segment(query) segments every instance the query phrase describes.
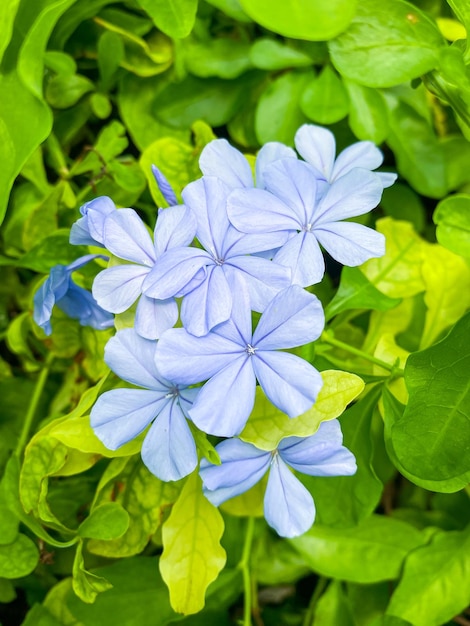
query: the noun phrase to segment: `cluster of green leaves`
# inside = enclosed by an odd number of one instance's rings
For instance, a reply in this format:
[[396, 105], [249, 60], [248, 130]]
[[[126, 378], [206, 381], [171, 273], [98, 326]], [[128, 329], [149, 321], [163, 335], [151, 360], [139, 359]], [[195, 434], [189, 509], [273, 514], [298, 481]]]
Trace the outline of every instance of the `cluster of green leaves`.
[[[157, 626], [180, 622], [204, 626], [240, 623], [340, 626], [433, 626], [470, 623], [464, 614], [470, 603], [470, 347], [470, 140], [470, 49], [465, 38], [470, 16], [467, 0], [361, 0], [269, 0], [9, 0], [0, 4], [0, 160], [0, 214], [2, 226], [0, 305], [0, 396], [0, 622], [5, 626]], [[384, 193], [375, 226], [387, 239], [387, 255], [328, 278], [315, 289], [326, 307], [327, 327], [320, 341], [297, 350], [323, 372], [324, 387], [313, 409], [291, 421], [260, 396], [241, 438], [269, 451], [285, 436], [314, 434], [321, 421], [340, 417], [345, 444], [358, 458], [355, 477], [301, 478], [315, 499], [318, 520], [304, 536], [289, 541], [278, 539], [262, 520], [263, 483], [216, 509], [203, 497], [197, 472], [179, 483], [162, 483], [141, 464], [139, 439], [113, 452], [103, 447], [90, 428], [88, 414], [99, 393], [123, 383], [109, 375], [102, 352], [112, 332], [84, 328], [55, 311], [52, 336], [47, 337], [32, 323], [32, 295], [49, 269], [87, 252], [68, 245], [68, 234], [80, 205], [98, 195], [110, 195], [118, 206], [134, 206], [152, 227], [162, 199], [149, 168], [155, 162], [178, 191], [199, 175], [198, 155], [213, 136], [225, 136], [249, 154], [271, 139], [292, 145], [296, 128], [307, 122], [331, 126], [340, 148], [360, 139], [382, 145], [388, 170], [399, 172], [399, 182]], [[76, 279], [89, 288], [96, 269], [85, 268]], [[210, 442], [198, 438], [199, 451], [216, 462]]]

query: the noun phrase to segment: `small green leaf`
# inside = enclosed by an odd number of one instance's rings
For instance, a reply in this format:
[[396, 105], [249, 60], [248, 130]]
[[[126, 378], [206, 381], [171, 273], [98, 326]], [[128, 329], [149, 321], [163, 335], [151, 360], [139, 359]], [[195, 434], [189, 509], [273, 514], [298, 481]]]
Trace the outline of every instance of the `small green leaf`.
[[12, 543], [5, 545], [0, 545], [0, 577], [11, 579], [23, 577], [31, 573], [35, 568], [39, 561], [39, 552], [36, 546], [30, 538], [20, 533]]
[[124, 47], [122, 39], [117, 33], [110, 31], [104, 31], [101, 35], [98, 41], [98, 65], [101, 79], [104, 89], [110, 85], [113, 78], [124, 57]]
[[193, 28], [198, 4], [197, 0], [138, 0], [138, 4], [145, 10], [152, 19], [156, 27], [171, 37], [179, 39], [187, 36]]
[[341, 623], [341, 626], [355, 626], [356, 623], [353, 617], [349, 603], [342, 586], [341, 582], [334, 580], [328, 587], [326, 591], [320, 598], [315, 608], [315, 621], [324, 626], [337, 626]]
[[83, 544], [81, 540], [77, 545], [76, 553], [73, 564], [73, 588], [78, 597], [84, 602], [88, 604], [93, 604], [99, 594], [112, 588], [113, 586], [107, 579], [87, 571], [84, 566], [83, 551]]
[[244, 429], [240, 435], [241, 439], [253, 444], [263, 450], [273, 450], [283, 438], [290, 436], [306, 437], [315, 433], [322, 421], [333, 419], [342, 414], [348, 404], [361, 393], [364, 388], [364, 384], [361, 378], [353, 374], [337, 370], [322, 371], [323, 386], [314, 405], [304, 414], [295, 418], [291, 418], [271, 404], [260, 387], [257, 387], [255, 406], [249, 419]]
[[0, 40], [0, 62], [11, 39], [16, 14], [18, 10], [21, 0], [11, 0], [10, 2], [2, 3], [0, 6], [0, 32], [2, 32], [2, 37]]
[[297, 67], [308, 67], [313, 63], [308, 55], [277, 40], [265, 37], [257, 39], [251, 47], [250, 54], [250, 58], [253, 65], [259, 69], [268, 70], [278, 70]]
[[52, 267], [58, 264], [67, 265], [76, 259], [80, 252], [85, 249], [80, 247], [78, 248], [69, 244], [69, 239], [70, 231], [67, 229], [60, 229], [43, 239], [16, 262], [18, 266], [34, 270], [38, 272], [48, 273]]
[[439, 202], [433, 214], [433, 221], [437, 226], [436, 235], [439, 243], [455, 253], [466, 257], [470, 257], [470, 195], [464, 194], [455, 194]]
[[5, 604], [12, 602], [16, 597], [16, 593], [14, 585], [10, 581], [9, 579], [4, 578], [0, 578], [0, 603]]
[[18, 529], [19, 521], [16, 515], [2, 502], [0, 502], [0, 545], [11, 544], [16, 538], [18, 534]]
[[112, 109], [112, 105], [109, 99], [105, 94], [99, 93], [95, 93], [91, 95], [90, 102], [93, 112], [98, 118], [103, 119], [108, 118], [111, 113]]
[[388, 136], [389, 129], [388, 114], [384, 99], [380, 91], [366, 87], [350, 80], [343, 80], [349, 97], [349, 124], [351, 129], [359, 140], [368, 140], [378, 144], [382, 143]]
[[300, 105], [303, 113], [312, 121], [322, 124], [332, 124], [337, 122], [346, 117], [349, 111], [349, 99], [348, 94], [341, 79], [330, 65], [326, 65], [318, 77], [313, 79], [305, 88], [301, 96]]
[[252, 67], [250, 56], [250, 43], [242, 41], [237, 41], [227, 38], [216, 38], [208, 41], [200, 42], [189, 40], [184, 47], [185, 64], [189, 72], [202, 78], [214, 76], [226, 79], [230, 79], [238, 77]]
[[101, 505], [93, 509], [90, 514], [80, 525], [77, 533], [82, 537], [104, 540], [109, 540], [119, 538], [127, 531], [129, 524], [129, 516], [126, 510], [117, 502], [109, 502]]
[[95, 89], [94, 84], [86, 77], [76, 74], [58, 74], [49, 80], [45, 93], [48, 103], [55, 108], [60, 109], [69, 108], [75, 104], [87, 93]]
[[162, 529], [163, 551], [160, 561], [160, 570], [163, 578], [169, 588], [171, 604], [175, 611], [186, 615], [196, 613], [204, 607], [206, 589], [224, 567], [226, 560], [226, 553], [219, 543], [224, 529], [223, 518], [218, 510], [205, 497], [202, 492], [202, 483], [196, 471], [187, 480], [179, 497]]

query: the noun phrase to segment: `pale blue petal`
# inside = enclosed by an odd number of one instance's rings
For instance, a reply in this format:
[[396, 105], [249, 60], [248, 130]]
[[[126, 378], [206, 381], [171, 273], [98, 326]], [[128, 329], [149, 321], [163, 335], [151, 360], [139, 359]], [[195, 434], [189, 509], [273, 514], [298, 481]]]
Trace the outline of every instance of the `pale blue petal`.
[[154, 233], [155, 247], [157, 258], [168, 249], [187, 246], [193, 241], [196, 233], [197, 224], [195, 216], [190, 209], [183, 205], [173, 206], [167, 209], [160, 209], [159, 211]]
[[279, 142], [267, 142], [260, 150], [257, 155], [255, 168], [256, 174], [256, 187], [261, 189], [265, 188], [264, 173], [267, 167], [272, 163], [280, 159], [291, 158], [297, 158], [295, 151], [291, 148]]
[[137, 213], [132, 209], [119, 209], [108, 216], [104, 225], [104, 243], [106, 248], [119, 258], [141, 264], [150, 267], [154, 265], [156, 258], [153, 242], [145, 225]]
[[158, 300], [142, 295], [137, 306], [135, 318], [135, 328], [138, 334], [146, 339], [158, 339], [162, 333], [171, 328], [175, 325], [178, 319], [178, 307], [176, 302], [173, 297], [165, 300]]
[[255, 373], [261, 387], [271, 402], [290, 417], [294, 418], [304, 413], [312, 407], [322, 386], [323, 382], [320, 374], [311, 364], [297, 356], [286, 352], [270, 352], [258, 351], [252, 360]]
[[324, 315], [321, 303], [315, 295], [308, 292], [298, 286], [294, 285], [280, 292], [269, 304], [259, 321], [253, 337], [253, 345], [259, 350], [269, 350], [283, 348], [290, 348], [306, 344], [318, 339], [324, 327]]
[[102, 330], [113, 326], [114, 322], [114, 316], [100, 307], [90, 292], [82, 288], [71, 282], [65, 296], [56, 302], [57, 306], [67, 314], [71, 319], [78, 319], [81, 325], [93, 327], [98, 330]]
[[227, 202], [227, 209], [230, 222], [240, 231], [246, 233], [261, 233], [301, 229], [302, 224], [290, 207], [267, 191], [259, 189], [241, 189], [231, 192]]
[[302, 287], [307, 287], [320, 282], [323, 277], [325, 269], [324, 258], [316, 239], [312, 232], [304, 232], [297, 233], [288, 240], [277, 252], [274, 257], [274, 262], [289, 268], [292, 276], [291, 280], [294, 285], [299, 285]]
[[105, 349], [105, 361], [112, 371], [127, 382], [164, 393], [168, 392], [168, 384], [159, 373], [155, 363], [156, 342], [147, 340], [138, 335], [134, 329], [129, 328], [118, 331], [107, 343]]
[[244, 353], [242, 347], [223, 337], [214, 333], [210, 333], [203, 337], [195, 337], [183, 329], [170, 329], [163, 334], [157, 344], [156, 361], [158, 369], [166, 379], [178, 384], [188, 385], [198, 383], [208, 379]]
[[291, 269], [278, 264], [263, 258], [252, 256], [240, 256], [232, 259], [224, 264], [224, 269], [228, 266], [234, 269], [242, 279], [249, 292], [251, 310], [262, 312], [268, 304], [279, 291], [291, 285]]
[[107, 261], [109, 260], [109, 257], [104, 255], [98, 254], [89, 254], [78, 258], [69, 264], [66, 268], [69, 273], [71, 273], [81, 268], [87, 264], [91, 261], [97, 258]]
[[311, 495], [279, 457], [275, 456], [272, 463], [264, 500], [264, 514], [267, 522], [280, 536], [290, 538], [302, 535], [311, 527], [315, 519], [315, 506]]
[[332, 257], [344, 265], [351, 266], [356, 266], [361, 264], [371, 258], [380, 257], [385, 254], [385, 238], [383, 234], [359, 224], [351, 222], [337, 222], [329, 224], [322, 224], [321, 227], [315, 229], [315, 235], [320, 243], [329, 253]]
[[84, 217], [77, 221], [72, 227], [69, 242], [75, 245], [102, 245], [104, 238], [104, 222], [108, 215], [116, 210], [114, 202], [108, 196], [101, 196], [81, 206], [80, 211]]
[[189, 415], [198, 428], [209, 434], [225, 437], [231, 437], [240, 433], [243, 429], [254, 406], [256, 381], [250, 357], [244, 352], [216, 374], [202, 387], [193, 406], [189, 411]]
[[34, 294], [34, 309], [33, 318], [37, 325], [41, 327], [47, 335], [51, 335], [52, 329], [50, 321], [53, 308], [57, 300], [62, 298], [69, 288], [70, 278], [70, 274], [65, 266], [58, 265], [52, 268], [49, 276]]
[[346, 219], [367, 213], [377, 206], [382, 196], [383, 188], [379, 177], [375, 173], [358, 168], [353, 170], [333, 183], [322, 199], [314, 213], [313, 220], [315, 227], [323, 223]]
[[111, 267], [104, 270], [98, 274], [94, 280], [92, 290], [95, 299], [101, 307], [108, 311], [115, 313], [121, 313], [125, 311], [132, 305], [142, 292], [142, 287], [144, 280], [148, 273], [148, 268], [142, 266], [126, 264]]
[[334, 165], [330, 182], [331, 182], [348, 173], [354, 168], [363, 168], [369, 170], [374, 170], [382, 164], [383, 160], [383, 154], [371, 141], [360, 141], [344, 149], [338, 156]]
[[149, 470], [162, 481], [176, 481], [188, 475], [196, 468], [198, 461], [197, 449], [192, 434], [185, 418], [182, 413], [181, 409], [175, 401], [169, 401], [162, 409], [146, 435], [142, 447], [141, 455], [144, 463]]
[[165, 299], [185, 293], [185, 288], [190, 285], [192, 280], [203, 266], [215, 264], [212, 258], [206, 251], [196, 248], [182, 247], [168, 250], [159, 257], [158, 261], [145, 280], [143, 286], [143, 291], [147, 296], [158, 299]]
[[77, 220], [72, 226], [70, 232], [69, 240], [70, 244], [75, 245], [86, 245], [104, 247], [103, 244], [95, 240], [89, 233], [88, 219], [87, 215]]
[[141, 433], [169, 401], [161, 392], [133, 389], [116, 389], [104, 393], [98, 399], [91, 411], [90, 418], [90, 423], [97, 437], [108, 449], [115, 450]]
[[152, 165], [151, 168], [157, 184], [158, 188], [170, 207], [178, 204], [178, 199], [177, 201], [176, 195], [171, 185], [161, 170], [154, 165]]
[[314, 173], [309, 165], [305, 162], [294, 159], [283, 159], [272, 164], [265, 172], [265, 177], [266, 189], [288, 206], [296, 217], [299, 223], [305, 226], [311, 221], [315, 206], [317, 194], [317, 185]]
[[395, 182], [397, 178], [397, 174], [393, 173], [383, 172], [377, 172], [376, 174], [379, 178], [383, 187], [385, 188], [389, 187]]
[[230, 319], [214, 328], [213, 332], [239, 345], [241, 350], [245, 349], [252, 339], [252, 319], [249, 294], [248, 290], [239, 272], [234, 268], [228, 265], [224, 265], [223, 269], [230, 287], [231, 293], [235, 295], [232, 299], [232, 309]]
[[354, 455], [342, 445], [342, 435], [339, 422], [335, 419], [321, 423], [319, 429], [314, 435], [305, 438], [295, 437], [289, 437], [282, 440], [278, 447], [279, 453], [283, 460], [294, 469], [302, 473], [315, 476], [342, 476], [353, 475], [357, 469]]
[[238, 257], [241, 255], [252, 254], [256, 254], [282, 246], [288, 240], [289, 234], [287, 231], [278, 231], [266, 233], [246, 234], [240, 232], [235, 227], [231, 227], [227, 232], [222, 252], [223, 258], [227, 261], [234, 257]]
[[232, 307], [232, 294], [223, 270], [221, 266], [214, 266], [208, 267], [206, 279], [201, 285], [190, 292], [183, 299], [181, 311], [181, 318], [184, 326], [188, 332], [196, 336], [204, 336], [215, 326], [229, 319]]
[[308, 124], [304, 124], [297, 132], [295, 136], [295, 146], [300, 155], [315, 169], [318, 176], [327, 180], [330, 180], [334, 165], [336, 148], [335, 138], [332, 132], [325, 128], [319, 126]]
[[201, 170], [205, 176], [214, 176], [219, 178], [232, 189], [243, 187], [253, 187], [253, 179], [250, 166], [247, 160], [240, 151], [231, 146], [227, 140], [223, 139], [215, 139], [205, 146], [200, 155], [199, 164]]
[[229, 499], [247, 491], [261, 480], [268, 469], [271, 459], [271, 453], [261, 450], [250, 444], [243, 442], [238, 439], [228, 439], [215, 446], [221, 460], [221, 465], [212, 465], [205, 459], [201, 459], [200, 474], [203, 481], [204, 494], [213, 504], [217, 506]]
[[196, 388], [180, 387], [178, 390], [178, 401], [182, 411], [185, 416], [189, 419], [189, 411], [193, 404], [200, 390], [199, 386]]

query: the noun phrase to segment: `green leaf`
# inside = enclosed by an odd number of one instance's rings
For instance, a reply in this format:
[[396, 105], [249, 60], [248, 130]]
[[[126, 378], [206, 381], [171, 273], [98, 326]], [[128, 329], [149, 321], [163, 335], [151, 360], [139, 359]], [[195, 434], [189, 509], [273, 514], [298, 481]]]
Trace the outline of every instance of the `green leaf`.
[[227, 38], [217, 38], [202, 42], [189, 40], [183, 48], [186, 67], [190, 73], [203, 78], [208, 77], [215, 76], [226, 79], [230, 79], [238, 77], [252, 67], [249, 54], [251, 45], [247, 42], [241, 41], [237, 41]]
[[388, 114], [384, 99], [380, 91], [366, 87], [350, 80], [343, 80], [344, 84], [346, 88], [349, 99], [349, 124], [351, 129], [359, 140], [368, 140], [378, 144], [382, 143], [387, 137], [389, 131]]
[[244, 10], [252, 19], [268, 29], [287, 37], [312, 41], [323, 41], [335, 37], [347, 27], [354, 15], [356, 8], [356, 2], [349, 0], [333, 0], [327, 4], [319, 0], [311, 0], [307, 3], [297, 0], [289, 0], [273, 3], [268, 0], [240, 0]]
[[470, 367], [470, 347], [468, 341], [470, 329], [470, 312], [457, 323], [443, 340], [430, 348], [410, 355], [405, 368], [405, 381], [410, 395], [408, 404], [402, 418], [397, 420], [391, 431], [394, 450], [400, 463], [411, 473], [425, 480], [444, 481], [470, 474], [469, 444], [470, 440], [470, 385], [467, 373]]
[[245, 427], [240, 435], [241, 439], [253, 444], [261, 449], [270, 451], [276, 448], [282, 439], [289, 436], [307, 437], [315, 433], [322, 421], [334, 419], [341, 415], [349, 403], [361, 393], [364, 388], [364, 384], [361, 378], [353, 374], [337, 370], [322, 371], [323, 386], [314, 405], [304, 414], [295, 418], [291, 418], [271, 404], [260, 387], [256, 388], [256, 395], [255, 406]]
[[332, 581], [325, 592], [320, 598], [315, 608], [314, 617], [315, 621], [323, 626], [337, 626], [341, 623], [341, 626], [355, 626], [356, 623], [354, 619], [346, 596], [343, 590], [341, 582], [337, 581]]
[[209, 4], [221, 10], [222, 12], [236, 20], [242, 22], [246, 22], [250, 23], [252, 21], [243, 10], [239, 1], [240, 0], [207, 0]]
[[59, 109], [69, 108], [75, 104], [86, 94], [95, 89], [94, 83], [84, 76], [76, 74], [59, 74], [49, 80], [45, 91], [45, 95], [48, 103], [53, 107]]
[[466, 608], [470, 602], [470, 527], [461, 532], [437, 532], [430, 544], [419, 548], [407, 557], [403, 575], [391, 599], [387, 613], [407, 620], [415, 626], [439, 626], [447, 622]]
[[76, 63], [73, 57], [63, 52], [55, 50], [46, 50], [44, 57], [45, 66], [56, 74], [67, 75], [75, 74], [77, 69]]
[[330, 527], [342, 527], [355, 525], [374, 511], [381, 497], [383, 486], [376, 474], [372, 465], [374, 451], [371, 439], [372, 419], [381, 391], [380, 385], [368, 393], [363, 399], [357, 402], [342, 415], [340, 419], [343, 436], [343, 444], [356, 456], [357, 470], [354, 476], [322, 477], [299, 476], [303, 483], [310, 491], [316, 504], [318, 520], [320, 524]]
[[259, 100], [255, 115], [255, 129], [257, 137], [260, 143], [265, 143], [271, 141], [278, 141], [293, 145], [294, 136], [297, 129], [307, 120], [300, 108], [299, 101], [302, 93], [306, 86], [313, 76], [313, 71], [292, 71], [277, 77], [263, 92]]
[[11, 544], [16, 538], [18, 534], [18, 526], [19, 522], [17, 516], [2, 502], [0, 502], [0, 545]]
[[[447, 2], [450, 6], [457, 17], [462, 23], [465, 27], [467, 34], [470, 30], [470, 8], [466, 1], [467, 0], [447, 0]], [[469, 45], [467, 39], [466, 51], [465, 49], [464, 60], [467, 65], [470, 60], [470, 50]]]
[[117, 33], [110, 31], [104, 31], [101, 35], [98, 41], [98, 64], [101, 80], [105, 88], [109, 86], [116, 72], [124, 57], [124, 46], [121, 38]]
[[466, 257], [470, 257], [470, 195], [464, 194], [455, 194], [439, 202], [433, 214], [433, 221], [437, 225], [436, 236], [439, 243], [455, 253]]
[[349, 111], [349, 99], [348, 94], [341, 79], [330, 65], [326, 65], [318, 77], [313, 79], [305, 88], [301, 96], [300, 105], [303, 113], [312, 121], [322, 124], [332, 124], [337, 122], [346, 117]]
[[278, 70], [299, 67], [311, 67], [312, 61], [308, 55], [277, 40], [265, 37], [257, 39], [250, 48], [250, 58], [253, 65], [259, 69], [268, 70]]
[[406, 523], [387, 517], [374, 515], [364, 520], [356, 527], [343, 529], [334, 529], [320, 526], [316, 524], [305, 534], [289, 541], [316, 573], [337, 579], [366, 584], [399, 578], [403, 562], [409, 553], [424, 543], [425, 539], [422, 533]]
[[0, 5], [0, 32], [2, 33], [2, 37], [0, 40], [0, 63], [4, 53], [7, 48], [12, 36], [14, 22], [21, 0], [12, 0], [9, 2], [5, 2]]
[[30, 538], [20, 533], [12, 543], [5, 545], [0, 545], [0, 577], [11, 579], [23, 577], [31, 573], [35, 568], [39, 561], [39, 552], [36, 546]]
[[253, 551], [252, 558], [252, 566], [255, 579], [262, 585], [267, 585], [272, 586], [295, 582], [299, 579], [309, 575], [310, 569], [301, 556], [298, 551], [293, 548], [290, 543], [278, 537], [273, 533], [263, 533], [259, 538]]
[[410, 3], [400, 0], [383, 0], [379, 4], [373, 0], [364, 0], [358, 4], [356, 13], [347, 31], [329, 43], [331, 58], [338, 71], [346, 77], [369, 87], [389, 87], [408, 81], [425, 73], [436, 67], [439, 59], [438, 48], [444, 46], [445, 42], [437, 26], [429, 16]]
[[43, 239], [23, 256], [14, 263], [18, 266], [34, 270], [38, 272], [48, 273], [52, 267], [58, 264], [67, 265], [76, 259], [83, 249], [82, 247], [71, 246], [69, 242], [70, 231], [67, 229], [60, 229]]
[[423, 281], [421, 268], [423, 260], [423, 250], [424, 242], [415, 232], [412, 226], [409, 222], [395, 220], [387, 217], [377, 221], [376, 226], [377, 231], [383, 233], [386, 239], [386, 252], [383, 257], [376, 259], [371, 259], [359, 267], [371, 283], [381, 292], [392, 298], [410, 297], [424, 290], [425, 286]]
[[408, 221], [413, 225], [417, 232], [423, 232], [426, 224], [427, 217], [423, 203], [419, 195], [406, 185], [396, 182], [390, 187], [385, 189], [382, 198], [380, 206], [386, 215], [398, 220]]
[[187, 480], [179, 497], [162, 529], [163, 552], [160, 561], [160, 570], [163, 578], [169, 588], [172, 607], [177, 613], [192, 614], [201, 610], [204, 606], [204, 598], [207, 587], [217, 576], [224, 566], [226, 561], [225, 551], [219, 544], [225, 526], [220, 512], [205, 497], [202, 492], [202, 483], [196, 471]]
[[138, 4], [143, 8], [152, 19], [156, 27], [171, 37], [176, 38], [182, 38], [187, 36], [193, 28], [198, 4], [197, 0], [138, 0]]
[[392, 298], [379, 291], [364, 275], [357, 267], [343, 267], [341, 275], [340, 285], [337, 292], [334, 297], [325, 309], [325, 314], [327, 321], [344, 310], [363, 308], [385, 311], [395, 307], [400, 303], [400, 299], [396, 298]]
[[96, 599], [99, 594], [112, 588], [112, 584], [105, 578], [97, 575], [86, 570], [84, 566], [83, 551], [83, 543], [81, 540], [77, 545], [76, 553], [73, 564], [73, 587], [74, 591], [81, 600], [88, 604], [92, 604]]
[[109, 540], [121, 537], [127, 530], [129, 526], [129, 516], [126, 510], [117, 502], [109, 502], [93, 508], [90, 514], [80, 525], [77, 533], [82, 537], [104, 540]]
[[10, 581], [9, 579], [4, 578], [0, 578], [0, 603], [6, 604], [12, 602], [16, 597], [16, 593], [14, 585]]
[[63, 622], [58, 622], [49, 612], [45, 607], [39, 604], [35, 604], [28, 612], [25, 619], [20, 626], [63, 626]]

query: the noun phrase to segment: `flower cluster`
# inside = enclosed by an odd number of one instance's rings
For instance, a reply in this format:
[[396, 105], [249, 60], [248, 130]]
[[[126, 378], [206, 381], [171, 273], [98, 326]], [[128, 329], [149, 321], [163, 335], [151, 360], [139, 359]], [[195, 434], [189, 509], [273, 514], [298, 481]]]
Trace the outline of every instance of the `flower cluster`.
[[[112, 261], [94, 280], [92, 291], [78, 303], [77, 287], [68, 280], [71, 272], [94, 256], [85, 257], [69, 268], [54, 270], [35, 298], [35, 320], [48, 331], [54, 301], [82, 323], [104, 328], [113, 316], [135, 307], [134, 327], [118, 331], [105, 348], [105, 362], [123, 380], [139, 388], [119, 388], [103, 393], [91, 411], [91, 426], [107, 448], [115, 449], [147, 429], [141, 455], [148, 468], [162, 480], [179, 480], [198, 466], [198, 451], [193, 435], [199, 431], [226, 439], [216, 446], [222, 464], [199, 463], [206, 497], [216, 505], [247, 490], [269, 471], [265, 500], [265, 518], [282, 536], [294, 536], [306, 531], [314, 521], [315, 511], [312, 497], [289, 469], [316, 476], [349, 475], [357, 469], [353, 455], [344, 447], [338, 422], [323, 423], [316, 434], [308, 438], [288, 437], [269, 453], [237, 438], [252, 413], [257, 383], [272, 404], [293, 419], [307, 411], [315, 402], [322, 385], [320, 373], [306, 360], [285, 351], [315, 341], [324, 329], [324, 316], [320, 300], [306, 289], [322, 280], [325, 268], [321, 246], [336, 260], [351, 267], [384, 254], [384, 238], [380, 233], [348, 219], [370, 212], [379, 203], [383, 188], [392, 184], [396, 176], [373, 171], [383, 162], [381, 153], [371, 142], [359, 142], [346, 149], [335, 159], [335, 142], [331, 131], [307, 124], [296, 133], [296, 151], [277, 142], [268, 143], [257, 153], [254, 177], [248, 160], [224, 139], [214, 140], [203, 149], [199, 162], [203, 177], [187, 185], [182, 192], [183, 204], [178, 206], [175, 192], [160, 170], [153, 168], [157, 184], [170, 207], [159, 210], [153, 237], [135, 210], [117, 207], [105, 196], [86, 204], [71, 232], [71, 243], [104, 247], [112, 256]], [[77, 302], [75, 310], [70, 303], [71, 289]], [[87, 316], [82, 312], [87, 305], [92, 312]], [[180, 316], [182, 327], [174, 328]], [[65, 285], [54, 276], [59, 272]], [[253, 316], [259, 320], [253, 330]]]

